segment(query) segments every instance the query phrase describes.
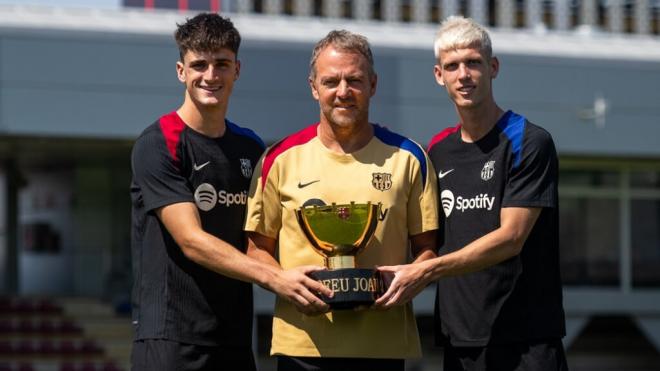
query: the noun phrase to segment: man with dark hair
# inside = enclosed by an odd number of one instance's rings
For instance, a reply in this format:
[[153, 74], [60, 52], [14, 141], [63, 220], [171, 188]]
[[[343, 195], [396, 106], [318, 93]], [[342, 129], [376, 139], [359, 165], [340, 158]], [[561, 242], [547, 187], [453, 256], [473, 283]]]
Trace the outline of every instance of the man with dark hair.
[[[309, 82], [312, 94], [319, 104], [321, 121], [287, 137], [268, 150], [256, 170], [251, 188], [246, 225], [249, 240], [248, 254], [274, 266], [290, 268], [308, 264], [323, 265], [323, 257], [315, 252], [296, 220], [295, 209], [312, 204], [381, 203], [379, 222], [368, 245], [356, 258], [357, 268], [372, 268], [377, 265], [405, 263], [411, 255], [417, 262], [434, 256], [437, 222], [436, 184], [431, 164], [420, 146], [408, 139], [369, 122], [369, 103], [376, 90], [377, 81], [370, 49], [365, 37], [345, 31], [332, 31], [317, 44], [312, 55]], [[299, 370], [349, 371], [354, 370], [404, 371], [406, 358], [420, 357], [420, 346], [416, 323], [411, 304], [386, 310], [365, 307], [359, 310], [302, 310], [294, 303], [278, 300], [275, 309], [271, 354], [278, 356], [278, 371]]]
[[253, 169], [265, 146], [251, 130], [240, 127], [225, 118], [233, 84], [239, 78], [240, 64], [237, 57], [241, 37], [230, 21], [216, 14], [201, 14], [179, 25], [175, 35], [182, 59], [175, 64], [178, 78], [185, 86], [184, 102], [179, 109], [161, 117], [144, 131], [136, 141], [132, 155], [133, 180], [131, 185], [132, 209], [132, 248], [134, 273], [133, 302], [133, 321], [135, 337], [131, 362], [134, 370], [176, 371], [187, 370], [255, 370], [255, 363], [251, 348], [252, 316], [252, 288], [250, 282], [254, 282], [302, 306], [326, 305], [310, 292], [332, 293], [323, 286], [305, 275], [312, 267], [286, 271], [245, 256], [245, 238], [242, 228], [249, 185]]
[[241, 39], [240, 35], [238, 31], [229, 20], [215, 14], [209, 13], [203, 13], [187, 22], [178, 26], [174, 36], [179, 49], [181, 61], [183, 61], [184, 57], [188, 51], [203, 52], [210, 52], [224, 48], [227, 49], [237, 55], [239, 50]]
[[416, 264], [379, 268], [385, 272], [392, 272], [396, 275], [389, 290], [378, 302], [387, 307], [407, 302], [431, 281], [438, 280], [436, 308], [436, 331], [444, 351], [444, 370], [451, 371], [565, 371], [567, 364], [561, 340], [565, 333], [562, 291], [559, 268], [558, 219], [558, 163], [554, 143], [549, 133], [513, 111], [504, 111], [495, 102], [492, 85], [499, 72], [499, 61], [492, 53], [491, 40], [483, 26], [468, 18], [453, 15], [443, 22], [436, 37], [434, 74], [437, 83], [445, 88], [458, 113], [459, 123], [442, 131], [431, 140], [428, 151], [437, 173], [443, 231], [439, 240], [439, 257]]

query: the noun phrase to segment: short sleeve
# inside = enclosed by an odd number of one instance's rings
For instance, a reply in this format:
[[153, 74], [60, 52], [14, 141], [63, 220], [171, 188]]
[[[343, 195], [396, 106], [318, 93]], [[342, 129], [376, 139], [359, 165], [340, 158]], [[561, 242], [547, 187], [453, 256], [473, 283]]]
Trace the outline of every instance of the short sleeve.
[[556, 151], [553, 141], [549, 133], [542, 129], [527, 123], [525, 137], [522, 145], [519, 163], [514, 160], [511, 161], [509, 177], [505, 188], [502, 207], [557, 207], [557, 193], [558, 163]]
[[276, 161], [265, 176], [263, 173], [263, 164], [268, 151], [266, 151], [260, 160], [256, 170], [252, 178], [248, 200], [246, 220], [244, 230], [255, 232], [270, 238], [277, 239], [282, 223], [282, 212], [278, 188], [278, 165]]
[[438, 229], [438, 214], [437, 185], [434, 168], [426, 153], [423, 153], [425, 164], [421, 164], [415, 157], [411, 156], [416, 166], [413, 166], [411, 190], [407, 208], [408, 214], [408, 229], [410, 235], [416, 235], [428, 231]]
[[131, 163], [134, 183], [139, 189], [146, 210], [153, 210], [166, 205], [181, 202], [193, 202], [193, 196], [186, 179], [182, 175], [166, 147], [164, 138], [157, 130], [152, 130], [143, 134], [136, 142], [132, 150]]

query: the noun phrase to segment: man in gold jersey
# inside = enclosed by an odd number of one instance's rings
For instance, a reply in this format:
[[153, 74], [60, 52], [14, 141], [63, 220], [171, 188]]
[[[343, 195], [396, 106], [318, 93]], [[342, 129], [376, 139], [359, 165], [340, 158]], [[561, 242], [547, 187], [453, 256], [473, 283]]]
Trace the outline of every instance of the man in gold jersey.
[[[323, 258], [315, 252], [296, 220], [295, 209], [312, 204], [381, 203], [379, 222], [374, 235], [362, 253], [357, 256], [356, 264], [359, 269], [408, 262], [410, 256], [419, 261], [435, 257], [435, 235], [438, 225], [435, 176], [430, 162], [421, 147], [413, 141], [369, 122], [369, 102], [376, 91], [377, 77], [373, 68], [373, 58], [366, 38], [344, 30], [331, 32], [316, 44], [311, 57], [309, 83], [313, 97], [320, 103], [320, 121], [285, 138], [268, 149], [262, 158], [251, 185], [246, 226], [249, 240], [248, 255], [285, 269], [308, 265], [323, 266]], [[278, 297], [274, 314], [271, 354], [278, 356], [278, 370], [404, 370], [406, 358], [419, 357], [421, 352], [416, 324], [411, 304], [388, 309], [372, 308], [357, 310], [331, 310], [328, 306], [314, 304], [304, 305]], [[309, 297], [310, 291], [300, 291], [300, 298]]]

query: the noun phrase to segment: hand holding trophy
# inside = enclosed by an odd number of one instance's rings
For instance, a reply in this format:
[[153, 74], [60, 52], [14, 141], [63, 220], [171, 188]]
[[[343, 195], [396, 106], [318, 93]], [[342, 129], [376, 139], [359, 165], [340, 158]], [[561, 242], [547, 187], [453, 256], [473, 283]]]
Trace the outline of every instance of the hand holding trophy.
[[378, 296], [384, 291], [382, 282], [375, 269], [356, 268], [355, 257], [365, 248], [375, 231], [378, 221], [378, 216], [381, 204], [359, 204], [352, 202], [348, 204], [320, 206], [315, 205], [302, 207], [296, 210], [297, 220], [306, 236], [316, 251], [324, 257], [327, 271], [314, 272], [309, 276], [318, 280], [335, 292], [334, 298], [323, 298], [325, 302], [329, 304], [332, 309], [349, 309], [364, 305], [371, 305]]

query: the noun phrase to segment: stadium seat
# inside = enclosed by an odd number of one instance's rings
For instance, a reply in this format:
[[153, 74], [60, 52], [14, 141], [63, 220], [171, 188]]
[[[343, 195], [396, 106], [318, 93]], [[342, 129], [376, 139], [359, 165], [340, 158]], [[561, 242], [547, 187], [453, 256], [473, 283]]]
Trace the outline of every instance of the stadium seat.
[[51, 335], [55, 333], [56, 332], [56, 328], [52, 320], [51, 320], [47, 318], [43, 318], [38, 324], [36, 329], [40, 334], [45, 335]]
[[52, 355], [57, 353], [57, 351], [52, 340], [48, 339], [42, 339], [39, 343], [38, 349], [38, 353], [45, 356]]
[[13, 306], [13, 311], [19, 314], [30, 314], [35, 312], [35, 308], [34, 304], [31, 299], [24, 298], [17, 301]]
[[19, 355], [32, 355], [36, 353], [37, 353], [37, 351], [32, 341], [33, 340], [22, 339], [18, 344], [15, 349], [15, 353]]
[[70, 356], [76, 354], [77, 350], [72, 341], [70, 340], [61, 340], [58, 347], [59, 353], [60, 354], [64, 356]]
[[82, 328], [79, 326], [75, 324], [75, 322], [69, 319], [64, 319], [60, 321], [58, 328], [58, 332], [62, 333], [63, 334], [78, 334], [82, 333]]
[[35, 368], [33, 364], [32, 363], [24, 362], [23, 362], [18, 365], [17, 371], [35, 371]]
[[76, 371], [75, 365], [71, 362], [62, 362], [59, 367], [59, 371]]
[[18, 324], [17, 328], [17, 332], [23, 334], [31, 334], [35, 332], [35, 327], [33, 322], [32, 319], [21, 319]]
[[58, 314], [62, 312], [62, 308], [49, 299], [42, 299], [37, 302], [35, 306], [35, 310], [40, 313], [47, 314]]
[[6, 297], [2, 297], [1, 299], [0, 297], [0, 313], [5, 314], [11, 313], [12, 311], [12, 300]]
[[113, 362], [106, 362], [103, 366], [102, 371], [121, 371], [121, 369]]
[[14, 327], [13, 322], [9, 319], [0, 319], [0, 334], [6, 334], [13, 333], [14, 331]]
[[8, 355], [13, 354], [13, 347], [11, 342], [7, 340], [0, 340], [0, 355]]
[[80, 353], [81, 353], [89, 355], [96, 354], [101, 354], [103, 353], [103, 349], [93, 340], [87, 339], [88, 340], [84, 340], [80, 346]]

